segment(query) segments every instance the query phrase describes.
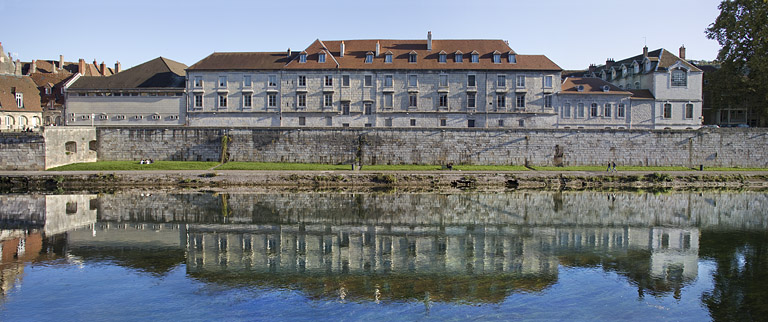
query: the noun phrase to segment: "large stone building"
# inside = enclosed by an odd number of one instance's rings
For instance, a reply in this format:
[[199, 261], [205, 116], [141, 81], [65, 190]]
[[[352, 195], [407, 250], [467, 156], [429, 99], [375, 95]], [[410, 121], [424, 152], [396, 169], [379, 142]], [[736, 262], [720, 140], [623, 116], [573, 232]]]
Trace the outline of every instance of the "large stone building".
[[179, 125], [184, 123], [184, 113], [186, 108], [185, 91], [185, 65], [165, 58], [160, 57], [110, 76], [82, 76], [69, 85], [66, 92], [66, 125], [118, 125], [123, 126], [146, 125]]
[[316, 41], [301, 51], [238, 53], [214, 53], [187, 69], [189, 98], [187, 113], [189, 126], [266, 127], [442, 127], [495, 127], [510, 128], [531, 127], [535, 128], [552, 127], [556, 122], [556, 93], [560, 91], [560, 67], [543, 55], [522, 55], [516, 53], [502, 40], [432, 40], [431, 33], [423, 40], [372, 40]]
[[30, 129], [34, 129], [41, 125], [41, 117], [40, 98], [35, 85], [31, 78], [27, 76], [22, 76], [21, 69], [22, 64], [18, 60], [14, 62], [10, 54], [6, 55], [0, 42], [0, 131], [14, 131]]

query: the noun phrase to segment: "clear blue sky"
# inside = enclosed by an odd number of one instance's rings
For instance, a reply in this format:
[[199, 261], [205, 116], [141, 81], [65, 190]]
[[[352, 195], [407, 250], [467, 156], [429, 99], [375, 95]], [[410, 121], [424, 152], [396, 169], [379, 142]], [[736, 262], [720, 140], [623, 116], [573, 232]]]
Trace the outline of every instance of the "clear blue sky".
[[109, 67], [119, 60], [124, 69], [160, 56], [191, 65], [213, 52], [238, 51], [278, 51], [303, 49], [316, 39], [424, 39], [430, 29], [434, 39], [504, 39], [519, 54], [544, 54], [564, 69], [583, 69], [591, 63], [602, 64], [608, 58], [620, 59], [639, 54], [645, 42], [651, 50], [663, 47], [675, 53], [683, 43], [687, 49], [687, 59], [713, 60], [720, 45], [705, 36], [704, 29], [717, 18], [719, 0], [656, 0], [634, 1], [598, 0], [456, 1], [452, 0], [435, 1], [401, 0], [366, 1], [243, 1], [85, 0], [0, 0], [2, 31], [0, 38], [5, 51], [24, 61], [35, 59], [57, 59], [61, 53], [67, 62], [83, 58], [88, 62], [105, 61]]

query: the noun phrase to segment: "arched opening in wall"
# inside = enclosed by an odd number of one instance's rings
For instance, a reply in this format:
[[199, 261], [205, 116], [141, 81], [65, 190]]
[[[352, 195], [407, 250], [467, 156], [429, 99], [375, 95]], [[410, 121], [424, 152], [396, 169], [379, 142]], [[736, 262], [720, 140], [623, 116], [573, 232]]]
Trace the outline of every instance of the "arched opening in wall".
[[19, 116], [19, 124], [20, 128], [24, 129], [28, 127], [29, 123], [27, 117], [23, 116]]
[[97, 151], [98, 147], [98, 142], [96, 140], [92, 140], [91, 142], [90, 140], [88, 146], [90, 151]]
[[65, 151], [68, 153], [76, 153], [77, 151], [77, 146], [76, 142], [72, 141], [70, 141], [65, 143]]
[[41, 125], [41, 121], [40, 117], [36, 116], [33, 116], [31, 120], [31, 126], [32, 128], [36, 128]]
[[55, 119], [55, 121], [54, 125], [62, 125], [62, 121], [61, 116], [57, 116]]
[[46, 116], [45, 119], [45, 124], [48, 125], [52, 125], [53, 120], [51, 116]]
[[15, 124], [15, 120], [13, 116], [7, 115], [6, 114], [5, 121], [5, 127], [8, 129], [13, 129]]
[[77, 212], [77, 202], [67, 202], [66, 205], [66, 214], [76, 214]]

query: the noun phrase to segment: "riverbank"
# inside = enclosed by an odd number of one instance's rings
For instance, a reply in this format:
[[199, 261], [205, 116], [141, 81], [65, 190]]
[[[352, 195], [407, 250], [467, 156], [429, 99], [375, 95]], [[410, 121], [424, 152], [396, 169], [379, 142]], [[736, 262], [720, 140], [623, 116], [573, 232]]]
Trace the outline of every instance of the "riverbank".
[[106, 190], [129, 188], [175, 189], [179, 188], [222, 189], [265, 187], [305, 189], [332, 188], [338, 187], [365, 188], [392, 187], [422, 189], [540, 189], [549, 190], [572, 189], [685, 189], [708, 188], [743, 189], [768, 189], [768, 171], [668, 171], [664, 172], [634, 171], [607, 172], [599, 171], [375, 171], [310, 171], [168, 170], [159, 171], [0, 171], [0, 190], [5, 191]]

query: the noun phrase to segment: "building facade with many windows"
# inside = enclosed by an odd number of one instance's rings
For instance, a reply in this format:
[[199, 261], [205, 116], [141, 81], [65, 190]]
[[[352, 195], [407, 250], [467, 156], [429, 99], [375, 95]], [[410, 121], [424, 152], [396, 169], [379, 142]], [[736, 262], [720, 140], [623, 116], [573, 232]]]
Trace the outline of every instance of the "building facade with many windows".
[[372, 40], [316, 41], [302, 51], [239, 53], [214, 53], [187, 69], [187, 112], [189, 126], [271, 127], [473, 127], [532, 128], [550, 127], [556, 123], [555, 107], [560, 86], [560, 67], [543, 55], [518, 55], [502, 40], [432, 40], [430, 33], [426, 40]]

